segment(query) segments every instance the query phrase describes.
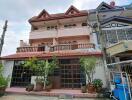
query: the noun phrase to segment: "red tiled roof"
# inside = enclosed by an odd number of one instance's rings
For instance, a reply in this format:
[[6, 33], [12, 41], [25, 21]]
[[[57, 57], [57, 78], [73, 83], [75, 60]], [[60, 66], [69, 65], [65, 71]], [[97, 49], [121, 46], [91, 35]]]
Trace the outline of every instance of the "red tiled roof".
[[[70, 18], [74, 17], [87, 16], [88, 14], [87, 10], [79, 10], [73, 6], [71, 6], [65, 13], [51, 14], [49, 14], [46, 10], [42, 10], [42, 12], [37, 16], [35, 16], [30, 19], [29, 20], [30, 24], [31, 22], [44, 21], [53, 20], [57, 19]], [[77, 13], [71, 14], [67, 14], [72, 10], [73, 10]], [[42, 17], [42, 18], [40, 17], [44, 14], [45, 16], [45, 14], [49, 15], [46, 17]]]
[[9, 60], [14, 59], [24, 59], [34, 57], [45, 59], [47, 58], [51, 58], [52, 56], [56, 56], [61, 58], [62, 57], [73, 57], [88, 56], [102, 56], [102, 53], [100, 52], [92, 52], [94, 51], [90, 52], [87, 52], [83, 51], [85, 52], [73, 51], [68, 52], [70, 51], [57, 51], [55, 52], [23, 52], [10, 55], [1, 57], [2, 60], [7, 59], [11, 59]]

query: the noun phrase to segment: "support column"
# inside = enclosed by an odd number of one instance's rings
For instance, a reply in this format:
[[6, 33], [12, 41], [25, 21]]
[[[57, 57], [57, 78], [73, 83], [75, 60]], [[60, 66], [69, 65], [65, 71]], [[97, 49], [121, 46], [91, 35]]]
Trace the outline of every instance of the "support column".
[[97, 34], [96, 33], [92, 33], [90, 36], [90, 42], [95, 44], [95, 49], [99, 49], [98, 41], [97, 36]]
[[58, 43], [59, 42], [55, 39], [57, 38], [53, 38], [53, 45], [57, 45]]

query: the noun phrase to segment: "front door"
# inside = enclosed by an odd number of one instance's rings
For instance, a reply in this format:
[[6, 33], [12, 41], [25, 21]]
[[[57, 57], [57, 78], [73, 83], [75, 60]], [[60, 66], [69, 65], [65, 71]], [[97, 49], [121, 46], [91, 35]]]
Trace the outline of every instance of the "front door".
[[80, 88], [81, 84], [81, 80], [82, 76], [81, 78], [81, 72], [80, 65], [76, 64], [64, 64], [66, 65], [61, 65], [61, 87], [64, 88], [70, 88], [75, 89], [76, 88]]

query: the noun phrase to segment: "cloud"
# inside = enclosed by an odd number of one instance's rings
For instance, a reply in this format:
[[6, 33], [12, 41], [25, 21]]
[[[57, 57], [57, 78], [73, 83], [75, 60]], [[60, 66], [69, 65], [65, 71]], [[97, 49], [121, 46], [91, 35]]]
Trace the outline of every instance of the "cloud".
[[[105, 2], [109, 4], [112, 0], [73, 0], [72, 4], [79, 9], [96, 9], [100, 3], [104, 1]], [[118, 5], [123, 5], [128, 4], [131, 2], [128, 0], [115, 0], [117, 6]]]
[[29, 33], [28, 35], [29, 31], [27, 30], [26, 32], [25, 30], [20, 32], [16, 34], [14, 31], [8, 30], [6, 33], [5, 37], [5, 41], [3, 46], [2, 55], [7, 55], [13, 53], [17, 52], [16, 51], [16, 48], [19, 47], [19, 41], [21, 40], [28, 41]]

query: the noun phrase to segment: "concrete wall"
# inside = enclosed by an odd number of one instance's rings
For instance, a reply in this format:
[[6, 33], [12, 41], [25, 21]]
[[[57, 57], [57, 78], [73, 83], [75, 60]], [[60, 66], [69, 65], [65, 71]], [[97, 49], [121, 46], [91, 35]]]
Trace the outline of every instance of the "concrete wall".
[[103, 82], [103, 87], [106, 87], [106, 77], [104, 68], [103, 59], [101, 58], [99, 58], [97, 62], [95, 70], [94, 79], [101, 79]]
[[[104, 66], [102, 58], [99, 58], [97, 61], [97, 62], [94, 75], [93, 78], [94, 79], [101, 79], [103, 82], [103, 87], [106, 87], [106, 77], [105, 73]], [[89, 79], [86, 79], [86, 84], [88, 81], [87, 80]]]
[[10, 80], [8, 84], [8, 87], [10, 87], [12, 75], [14, 63], [14, 61], [8, 61], [4, 60], [3, 62], [2, 60], [2, 63], [4, 67], [3, 75], [6, 77], [8, 77], [9, 75], [10, 79]]

